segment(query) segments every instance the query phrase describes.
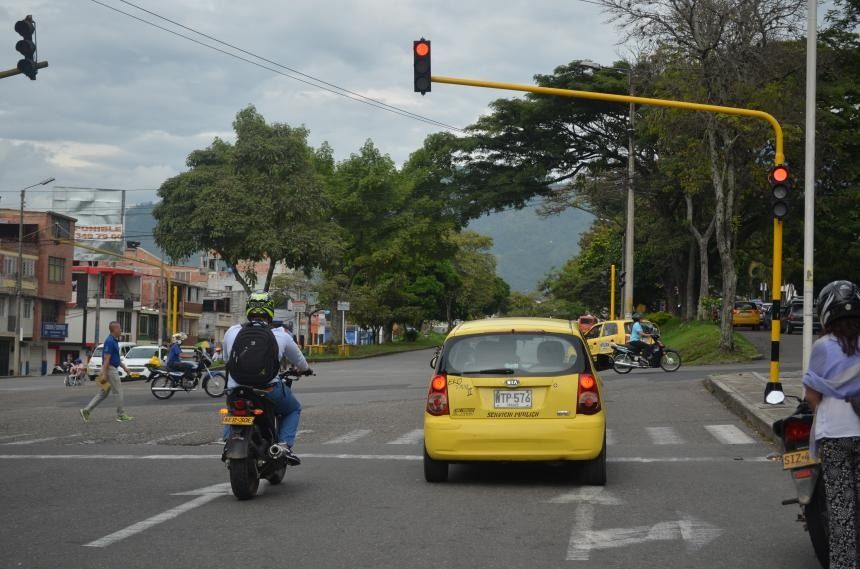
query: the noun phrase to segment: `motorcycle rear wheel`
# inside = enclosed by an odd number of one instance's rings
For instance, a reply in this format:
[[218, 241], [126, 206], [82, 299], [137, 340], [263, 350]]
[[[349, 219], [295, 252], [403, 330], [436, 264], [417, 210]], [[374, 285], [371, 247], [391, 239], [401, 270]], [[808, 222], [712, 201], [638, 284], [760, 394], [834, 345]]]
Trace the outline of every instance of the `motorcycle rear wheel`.
[[152, 395], [158, 399], [165, 400], [173, 396], [177, 392], [173, 391], [156, 391], [156, 388], [163, 388], [174, 387], [174, 384], [168, 376], [163, 376], [152, 380], [151, 385]]
[[677, 351], [671, 350], [666, 350], [661, 357], [660, 362], [660, 367], [667, 372], [673, 372], [678, 370], [681, 366], [681, 356]]
[[259, 485], [259, 476], [255, 458], [245, 458], [243, 459], [231, 459], [229, 465], [229, 471], [231, 488], [234, 495], [240, 500], [247, 500], [252, 498], [256, 495]]
[[823, 479], [823, 475], [819, 473], [819, 478], [812, 498], [809, 504], [805, 505], [803, 508], [806, 525], [814, 550], [816, 556], [819, 562], [824, 569], [829, 569], [829, 524]]
[[[613, 356], [613, 368], [616, 373], [622, 374], [626, 374], [630, 372], [635, 364], [633, 360], [630, 358], [629, 354], [620, 353]], [[620, 364], [627, 364], [625, 365], [618, 365]]]

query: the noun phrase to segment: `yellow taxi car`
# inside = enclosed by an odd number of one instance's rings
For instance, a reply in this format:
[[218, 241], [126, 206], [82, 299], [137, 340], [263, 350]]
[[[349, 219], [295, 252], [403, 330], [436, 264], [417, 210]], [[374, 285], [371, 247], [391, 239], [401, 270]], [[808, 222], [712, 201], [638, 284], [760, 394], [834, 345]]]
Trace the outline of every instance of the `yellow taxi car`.
[[[632, 330], [633, 319], [613, 320], [600, 322], [593, 326], [585, 336], [592, 357], [598, 365], [598, 369], [604, 369], [611, 366], [613, 352], [611, 344], [625, 344], [629, 341], [629, 337]], [[654, 324], [647, 320], [641, 320], [642, 325], [654, 328]], [[651, 343], [650, 338], [645, 337], [643, 341]]]
[[748, 326], [757, 331], [762, 325], [762, 318], [761, 313], [756, 304], [752, 302], [740, 301], [734, 303], [734, 307], [732, 311], [732, 326]]
[[450, 332], [434, 362], [435, 372], [430, 382], [424, 417], [424, 471], [427, 482], [447, 481], [449, 463], [477, 461], [578, 461], [580, 478], [585, 484], [604, 485], [606, 481], [605, 416], [601, 383], [575, 322], [541, 318], [496, 318], [462, 323]]

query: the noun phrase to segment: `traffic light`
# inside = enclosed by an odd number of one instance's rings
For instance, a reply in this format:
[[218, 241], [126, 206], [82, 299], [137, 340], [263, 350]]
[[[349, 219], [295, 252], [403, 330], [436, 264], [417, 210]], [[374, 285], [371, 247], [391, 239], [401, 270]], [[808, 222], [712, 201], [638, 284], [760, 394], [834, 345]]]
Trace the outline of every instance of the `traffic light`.
[[625, 278], [626, 272], [622, 271], [617, 274], [617, 285], [619, 288], [623, 288], [625, 284]]
[[788, 202], [787, 200], [790, 188], [790, 173], [788, 167], [784, 164], [772, 167], [769, 176], [769, 181], [771, 189], [773, 217], [782, 220], [788, 212]]
[[423, 38], [413, 42], [414, 68], [414, 91], [423, 95], [431, 91], [431, 42]]
[[35, 32], [35, 24], [31, 15], [29, 15], [24, 19], [17, 22], [14, 27], [15, 31], [24, 38], [16, 42], [16, 50], [24, 57], [16, 63], [18, 70], [32, 80], [36, 80], [37, 68], [37, 58], [36, 45], [33, 39]]

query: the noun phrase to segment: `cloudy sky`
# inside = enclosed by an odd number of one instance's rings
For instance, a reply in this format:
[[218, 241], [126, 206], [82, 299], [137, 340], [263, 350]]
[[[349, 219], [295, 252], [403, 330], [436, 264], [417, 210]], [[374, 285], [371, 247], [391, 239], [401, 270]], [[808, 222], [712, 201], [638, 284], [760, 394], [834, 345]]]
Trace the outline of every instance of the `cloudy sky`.
[[[147, 25], [88, 0], [5, 0], [0, 7], [0, 30], [5, 29], [4, 69], [16, 66], [14, 22], [31, 13], [36, 21], [39, 58], [50, 62], [34, 82], [21, 75], [1, 80], [0, 110], [0, 207], [18, 207], [16, 190], [54, 175], [57, 185], [139, 189], [157, 188], [165, 179], [182, 171], [187, 153], [210, 143], [214, 136], [230, 137], [233, 117], [242, 106], [253, 103], [268, 120], [308, 126], [314, 146], [328, 140], [342, 160], [370, 137], [400, 164], [436, 127], [360, 104], [232, 58]], [[135, 4], [256, 54], [406, 110], [458, 127], [472, 123], [501, 92], [436, 84], [425, 98], [412, 92], [411, 41], [423, 35], [433, 41], [433, 72], [438, 74], [530, 83], [532, 76], [574, 59], [590, 59], [607, 65], [617, 58], [619, 34], [598, 7], [581, 0], [492, 1], [388, 0], [335, 1], [135, 0]], [[182, 31], [119, 0], [98, 0], [125, 12]], [[47, 207], [50, 187], [28, 192], [28, 207]], [[129, 194], [130, 204], [153, 199], [153, 192], [136, 191]]]

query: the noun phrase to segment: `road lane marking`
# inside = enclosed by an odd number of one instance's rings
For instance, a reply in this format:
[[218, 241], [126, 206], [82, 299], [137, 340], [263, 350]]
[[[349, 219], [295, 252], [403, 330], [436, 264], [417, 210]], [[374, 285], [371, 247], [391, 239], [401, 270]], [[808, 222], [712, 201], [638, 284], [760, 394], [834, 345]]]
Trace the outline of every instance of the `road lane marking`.
[[197, 497], [185, 503], [113, 533], [91, 542], [82, 545], [86, 547], [102, 548], [106, 547], [140, 533], [154, 526], [175, 518], [182, 514], [228, 494], [229, 490], [227, 484], [220, 484], [173, 495], [196, 495]]
[[359, 429], [357, 430], [351, 431], [345, 434], [325, 442], [323, 444], [329, 445], [336, 444], [347, 444], [352, 443], [361, 438], [366, 436], [372, 432], [368, 429]]
[[394, 445], [414, 445], [423, 441], [424, 433], [423, 429], [416, 429], [406, 433], [398, 438], [385, 444]]
[[82, 432], [70, 435], [62, 436], [58, 436], [24, 440], [2, 443], [5, 446], [20, 446], [34, 444], [51, 441], [59, 439], [73, 438], [82, 436]]
[[609, 492], [603, 487], [582, 487], [570, 492], [559, 495], [547, 501], [547, 503], [558, 504], [581, 503], [605, 505], [619, 505], [624, 504], [620, 499]]
[[706, 425], [705, 429], [720, 442], [723, 444], [733, 445], [754, 444], [754, 440], [737, 427], [729, 424], [730, 425]]
[[[0, 454], [0, 460], [220, 460], [221, 454], [161, 454], [149, 455], [115, 454]], [[764, 456], [742, 457], [716, 456], [692, 457], [610, 457], [606, 459], [610, 463], [639, 463], [643, 464], [662, 463], [767, 463], [773, 462]], [[381, 454], [345, 454], [323, 453], [300, 453], [300, 458], [336, 459], [387, 460], [419, 461], [423, 459], [423, 455]]]
[[688, 553], [693, 553], [720, 536], [723, 529], [689, 515], [678, 512], [680, 519], [648, 525], [600, 530], [594, 530], [594, 506], [590, 504], [582, 504], [577, 509], [568, 547], [566, 560], [579, 561], [589, 560], [591, 550], [609, 549], [628, 546], [651, 541], [664, 541], [681, 540], [685, 542]]
[[675, 431], [673, 427], [647, 427], [645, 428], [654, 445], [675, 445], [683, 443], [683, 439]]
[[20, 437], [31, 436], [31, 434], [27, 433], [24, 433], [20, 434], [6, 435], [0, 436], [0, 440], [7, 440]]
[[607, 446], [617, 444], [617, 440], [613, 429], [606, 429], [606, 442]]
[[160, 443], [178, 439], [186, 436], [192, 434], [196, 433], [196, 431], [187, 432], [177, 433], [159, 438], [148, 441], [143, 444], [151, 445], [155, 445]]

